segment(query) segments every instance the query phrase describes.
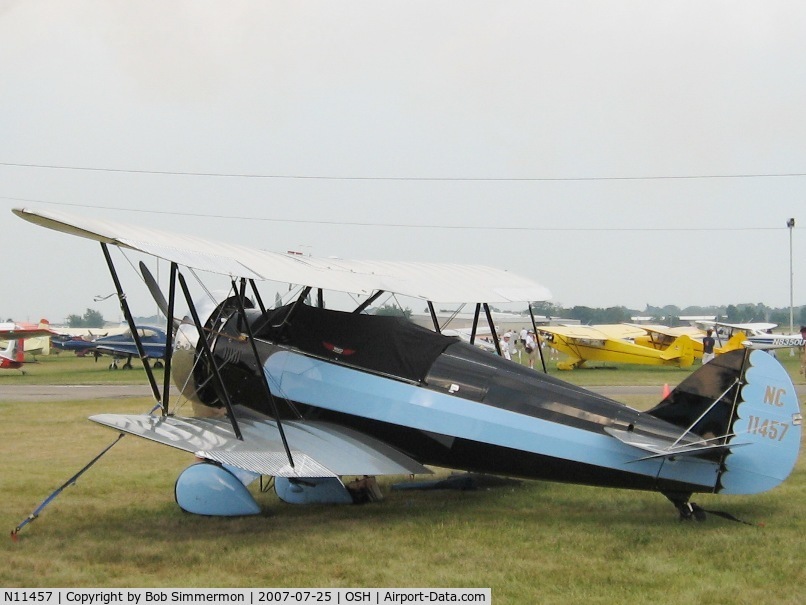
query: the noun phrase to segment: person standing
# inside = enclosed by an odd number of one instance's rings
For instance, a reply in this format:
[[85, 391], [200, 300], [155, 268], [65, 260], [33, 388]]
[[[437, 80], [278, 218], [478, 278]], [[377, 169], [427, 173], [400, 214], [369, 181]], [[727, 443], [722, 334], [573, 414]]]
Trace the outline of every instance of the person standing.
[[800, 373], [806, 375], [806, 326], [800, 326], [800, 334], [804, 341], [804, 344], [801, 348], [801, 366]]
[[505, 332], [500, 342], [501, 353], [504, 358], [511, 361], [511, 350], [512, 346], [513, 346], [511, 342], [512, 338], [512, 334], [509, 332]]
[[527, 355], [529, 367], [534, 370], [534, 368], [537, 344], [534, 332], [528, 331], [524, 340], [524, 349]]
[[702, 362], [703, 364], [707, 363], [713, 359], [715, 355], [714, 353], [715, 341], [712, 335], [713, 332], [711, 328], [706, 331], [706, 335], [703, 339], [703, 353]]

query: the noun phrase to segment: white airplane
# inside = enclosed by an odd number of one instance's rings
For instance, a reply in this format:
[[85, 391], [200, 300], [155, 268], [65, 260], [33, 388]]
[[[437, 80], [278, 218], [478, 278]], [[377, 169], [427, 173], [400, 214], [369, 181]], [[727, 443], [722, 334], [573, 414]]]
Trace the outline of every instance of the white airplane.
[[707, 323], [722, 331], [727, 330], [730, 335], [740, 331], [746, 335], [741, 344], [748, 349], [770, 350], [782, 348], [803, 347], [806, 343], [806, 327], [802, 327], [799, 334], [775, 334], [771, 332], [778, 324], [765, 322], [735, 323], [716, 322], [701, 322]]
[[806, 343], [806, 327], [798, 334], [774, 334], [770, 333], [754, 334], [748, 337], [742, 343], [745, 348], [766, 350], [782, 348], [803, 347]]

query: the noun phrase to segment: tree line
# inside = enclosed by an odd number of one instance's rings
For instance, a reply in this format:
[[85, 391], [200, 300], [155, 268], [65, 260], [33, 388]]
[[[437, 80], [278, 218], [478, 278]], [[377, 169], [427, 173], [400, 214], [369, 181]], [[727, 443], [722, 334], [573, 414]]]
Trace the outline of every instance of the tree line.
[[[576, 320], [584, 324], [613, 324], [630, 322], [635, 316], [650, 317], [657, 323], [673, 326], [687, 323], [679, 318], [687, 316], [715, 316], [718, 320], [730, 323], [765, 322], [775, 323], [782, 327], [789, 327], [790, 308], [771, 308], [762, 303], [719, 306], [691, 306], [683, 308], [673, 305], [658, 307], [649, 305], [643, 310], [632, 309], [622, 306], [603, 308], [593, 308], [585, 306], [577, 306], [567, 307], [549, 302], [537, 302], [532, 305], [533, 312], [538, 315]], [[100, 312], [88, 308], [83, 315], [72, 314], [67, 317], [67, 326], [73, 328], [102, 328], [106, 322]], [[411, 309], [401, 310], [391, 305], [385, 305], [375, 311], [379, 315], [401, 315], [408, 318], [411, 314]], [[795, 327], [806, 325], [806, 306], [794, 307], [794, 319]], [[521, 313], [528, 316], [528, 308]]]
[[[790, 320], [790, 308], [772, 308], [760, 303], [750, 303], [720, 306], [691, 306], [683, 308], [673, 305], [659, 307], [648, 305], [644, 310], [630, 309], [626, 307], [593, 308], [584, 306], [565, 307], [548, 302], [533, 303], [534, 314], [578, 320], [584, 324], [609, 324], [630, 322], [634, 316], [649, 317], [658, 323], [673, 326], [687, 323], [679, 318], [689, 316], [714, 316], [720, 321], [731, 323], [766, 322], [773, 323], [788, 328]], [[796, 326], [806, 325], [806, 306], [794, 307], [793, 320]]]

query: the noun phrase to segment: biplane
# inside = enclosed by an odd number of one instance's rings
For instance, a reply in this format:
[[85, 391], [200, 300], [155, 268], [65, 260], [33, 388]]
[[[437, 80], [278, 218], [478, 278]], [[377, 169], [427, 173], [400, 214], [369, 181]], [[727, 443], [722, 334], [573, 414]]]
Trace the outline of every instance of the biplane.
[[[558, 362], [557, 367], [562, 370], [572, 370], [583, 366], [586, 362], [591, 361], [647, 365], [664, 365], [686, 368], [693, 364], [695, 357], [695, 341], [687, 334], [677, 335], [670, 339], [664, 339], [665, 345], [660, 347], [660, 339], [656, 338], [659, 346], [654, 346], [647, 331], [641, 326], [626, 324], [605, 324], [589, 326], [580, 325], [568, 326], [542, 326], [538, 329], [547, 345], [564, 354], [568, 357]], [[702, 347], [700, 343], [700, 357]]]
[[[201, 460], [181, 473], [174, 488], [177, 502], [185, 511], [205, 515], [245, 515], [261, 511], [246, 485], [258, 477], [273, 477], [278, 497], [292, 503], [353, 501], [344, 477], [431, 473], [427, 465], [496, 475], [655, 491], [667, 496], [684, 519], [702, 519], [706, 513], [689, 500], [694, 493], [749, 494], [769, 490], [784, 480], [795, 465], [801, 440], [801, 414], [789, 374], [770, 356], [757, 351], [733, 351], [698, 369], [651, 410], [643, 412], [483, 350], [455, 338], [396, 317], [367, 315], [366, 311], [385, 292], [424, 299], [433, 314], [434, 301], [475, 303], [474, 328], [486, 317], [492, 330], [489, 303], [545, 300], [549, 290], [530, 279], [483, 266], [353, 261], [291, 256], [133, 226], [16, 208], [14, 213], [32, 223], [99, 242], [127, 320], [134, 325], [110, 249], [159, 257], [171, 264], [167, 295], [143, 264], [143, 279], [175, 329], [168, 331], [168, 355], [162, 389], [145, 365], [157, 406], [151, 415], [97, 414], [90, 418], [98, 424], [185, 451]], [[200, 303], [187, 282], [201, 271], [223, 275], [230, 285], [227, 295]], [[292, 300], [267, 309], [260, 292], [270, 280], [301, 285]], [[325, 307], [325, 291], [359, 294], [362, 301], [346, 312]], [[182, 393], [178, 401], [169, 400], [171, 375]], [[175, 318], [177, 305], [187, 305], [189, 317]]]

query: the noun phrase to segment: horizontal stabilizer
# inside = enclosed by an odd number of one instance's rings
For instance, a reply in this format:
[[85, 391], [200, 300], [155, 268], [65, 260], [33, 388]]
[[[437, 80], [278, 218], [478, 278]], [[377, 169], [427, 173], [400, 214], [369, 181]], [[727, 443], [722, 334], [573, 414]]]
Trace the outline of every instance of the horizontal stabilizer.
[[105, 414], [91, 416], [90, 420], [117, 430], [138, 436], [192, 453], [200, 457], [264, 475], [291, 477], [327, 477], [347, 475], [431, 474], [429, 470], [411, 458], [377, 440], [352, 430], [325, 422], [285, 421], [282, 426], [291, 450], [292, 465], [287, 457], [277, 425], [273, 420], [249, 412], [238, 407], [236, 415], [244, 440], [237, 439], [228, 418], [189, 418], [140, 415]]
[[686, 438], [672, 441], [668, 439], [637, 432], [609, 427], [604, 427], [606, 432], [623, 443], [634, 447], [646, 452], [650, 452], [649, 456], [638, 458], [634, 462], [642, 460], [680, 456], [692, 456], [729, 451], [732, 448], [747, 444], [737, 443], [726, 444], [713, 442], [716, 440], [704, 440], [695, 435], [691, 434]]

